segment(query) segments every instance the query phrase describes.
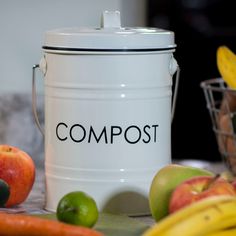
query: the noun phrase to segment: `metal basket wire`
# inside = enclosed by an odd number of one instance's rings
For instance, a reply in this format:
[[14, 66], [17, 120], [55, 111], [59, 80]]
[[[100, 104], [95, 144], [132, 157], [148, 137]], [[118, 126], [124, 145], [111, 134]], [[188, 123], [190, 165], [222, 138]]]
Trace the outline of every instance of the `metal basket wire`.
[[203, 89], [206, 101], [207, 108], [209, 112], [211, 119], [214, 132], [217, 140], [218, 146], [219, 151], [225, 164], [232, 173], [236, 176], [236, 90], [231, 89], [227, 87], [227, 86], [223, 80], [219, 78], [213, 79], [203, 81], [200, 85]]

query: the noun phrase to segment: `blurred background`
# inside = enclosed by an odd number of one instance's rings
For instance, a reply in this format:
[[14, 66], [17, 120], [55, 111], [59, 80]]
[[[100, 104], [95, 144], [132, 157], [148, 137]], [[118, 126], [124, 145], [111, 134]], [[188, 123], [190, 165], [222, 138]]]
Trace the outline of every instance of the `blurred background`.
[[[123, 26], [149, 26], [167, 29], [175, 32], [177, 48], [175, 55], [181, 69], [180, 81], [175, 115], [172, 127], [172, 158], [177, 159], [199, 159], [211, 161], [219, 161], [220, 157], [203, 93], [200, 87], [200, 82], [207, 79], [219, 77], [216, 65], [216, 48], [221, 45], [226, 45], [236, 53], [236, 23], [234, 15], [235, 0], [109, 0], [43, 0], [39, 1], [33, 0], [0, 0], [0, 114], [0, 142], [18, 146], [28, 152], [41, 164], [43, 159], [43, 140], [34, 123], [31, 110], [31, 81], [32, 65], [38, 63], [42, 55], [41, 47], [43, 43], [43, 37], [46, 30], [63, 27], [84, 26], [99, 27], [101, 14], [105, 10], [120, 10]], [[39, 72], [37, 76], [38, 110], [40, 121], [43, 122], [43, 79]]]
[[[81, 27], [85, 26], [92, 27], [100, 27], [101, 15], [104, 10], [117, 10], [121, 12], [123, 26], [145, 26], [147, 17], [146, 0], [39, 0], [0, 0], [0, 100], [0, 143], [5, 143], [17, 146], [29, 153], [37, 164], [43, 166], [44, 154], [44, 149], [43, 138], [36, 126], [32, 114], [31, 103], [32, 65], [38, 64], [43, 54], [41, 48], [43, 44], [45, 31], [57, 28], [70, 27]], [[37, 73], [37, 107], [39, 119], [42, 125], [44, 122], [44, 101], [43, 96], [44, 90], [42, 73]]]
[[175, 55], [181, 70], [180, 82], [177, 101], [175, 117], [172, 126], [172, 151], [174, 159], [203, 159], [213, 161], [217, 161], [221, 159], [212, 128], [210, 117], [206, 108], [206, 103], [202, 89], [199, 85], [201, 81], [213, 78], [219, 77], [216, 62], [216, 51], [219, 46], [224, 45], [228, 46], [232, 51], [236, 52], [236, 31], [235, 8], [235, 0], [150, 0], [148, 3], [148, 25], [169, 29], [175, 32], [177, 47]]
[[[122, 14], [122, 25], [134, 26], [139, 25], [144, 26], [146, 23], [146, 0], [99, 0], [97, 1], [91, 0], [22, 0], [18, 1], [14, 0], [0, 0], [0, 27], [1, 31], [0, 42], [0, 48], [1, 54], [0, 56], [1, 82], [0, 91], [14, 91], [31, 92], [31, 69], [33, 64], [37, 64], [42, 56], [42, 52], [41, 48], [43, 44], [45, 31], [57, 28], [70, 27], [81, 27], [85, 26], [96, 27], [100, 27], [101, 14], [105, 10], [119, 10]], [[38, 83], [38, 92], [43, 92], [43, 83]]]

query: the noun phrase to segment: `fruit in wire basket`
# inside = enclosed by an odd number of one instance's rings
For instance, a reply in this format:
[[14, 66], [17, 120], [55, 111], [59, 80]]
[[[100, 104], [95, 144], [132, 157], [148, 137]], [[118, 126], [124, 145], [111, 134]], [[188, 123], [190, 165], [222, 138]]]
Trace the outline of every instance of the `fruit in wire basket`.
[[217, 50], [217, 66], [220, 73], [222, 77], [230, 88], [236, 89], [236, 56], [228, 47], [224, 46], [220, 46]]
[[220, 109], [220, 111], [219, 115], [230, 114], [228, 113], [235, 112], [236, 110], [236, 59], [236, 54], [233, 53], [228, 47], [224, 46], [220, 46], [217, 50], [217, 55], [216, 53], [217, 59], [217, 66], [221, 76], [228, 86], [229, 89], [225, 89]]
[[231, 90], [225, 89], [223, 92], [223, 97], [220, 107], [219, 116], [226, 115], [224, 114], [229, 114], [236, 111], [236, 90]]
[[221, 153], [225, 158], [231, 169], [233, 173], [236, 173], [236, 140], [235, 133], [236, 119], [236, 115], [231, 116], [233, 114], [229, 113], [219, 117], [219, 128], [220, 132], [218, 136], [218, 138], [219, 148]]
[[222, 102], [220, 108], [218, 120], [218, 127], [219, 131], [217, 137], [218, 144], [219, 146], [219, 150], [222, 155], [226, 161], [228, 165], [234, 174], [236, 174], [236, 139], [235, 135], [236, 131], [236, 55], [228, 47], [224, 46], [220, 46], [217, 51], [217, 63], [218, 69], [223, 79], [228, 86], [224, 91]]

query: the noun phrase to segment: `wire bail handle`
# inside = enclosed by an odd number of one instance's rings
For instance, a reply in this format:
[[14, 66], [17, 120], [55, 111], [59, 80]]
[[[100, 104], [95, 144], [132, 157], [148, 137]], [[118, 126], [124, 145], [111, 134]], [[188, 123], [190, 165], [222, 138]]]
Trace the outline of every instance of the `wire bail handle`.
[[[35, 74], [37, 73], [35, 73], [37, 68], [44, 68], [43, 66], [41, 67], [42, 66], [38, 64], [34, 64], [36, 65], [33, 65], [32, 72], [32, 109], [35, 122], [37, 126], [43, 137], [44, 137], [44, 131], [39, 121], [37, 110], [37, 106], [36, 91]], [[42, 71], [44, 72], [43, 69]]]
[[178, 91], [179, 82], [180, 72], [180, 68], [178, 64], [177, 63], [176, 59], [172, 56], [170, 61], [169, 70], [171, 76], [175, 76], [173, 75], [176, 74], [175, 79], [175, 84], [173, 96], [172, 100], [171, 117], [171, 122], [173, 122], [174, 114], [175, 114], [176, 104], [177, 97]]

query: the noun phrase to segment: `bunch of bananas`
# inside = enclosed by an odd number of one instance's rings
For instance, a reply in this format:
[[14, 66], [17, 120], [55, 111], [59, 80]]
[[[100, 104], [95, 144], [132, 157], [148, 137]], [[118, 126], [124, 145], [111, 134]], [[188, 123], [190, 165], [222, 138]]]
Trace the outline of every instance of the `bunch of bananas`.
[[217, 50], [217, 66], [220, 73], [222, 77], [228, 86], [233, 89], [236, 89], [236, 56], [228, 47], [224, 46], [220, 46]]
[[144, 232], [143, 236], [205, 236], [236, 236], [236, 197], [232, 196], [221, 196], [217, 196], [209, 197], [197, 202], [193, 203], [186, 207], [168, 216], [156, 224], [151, 228]]

